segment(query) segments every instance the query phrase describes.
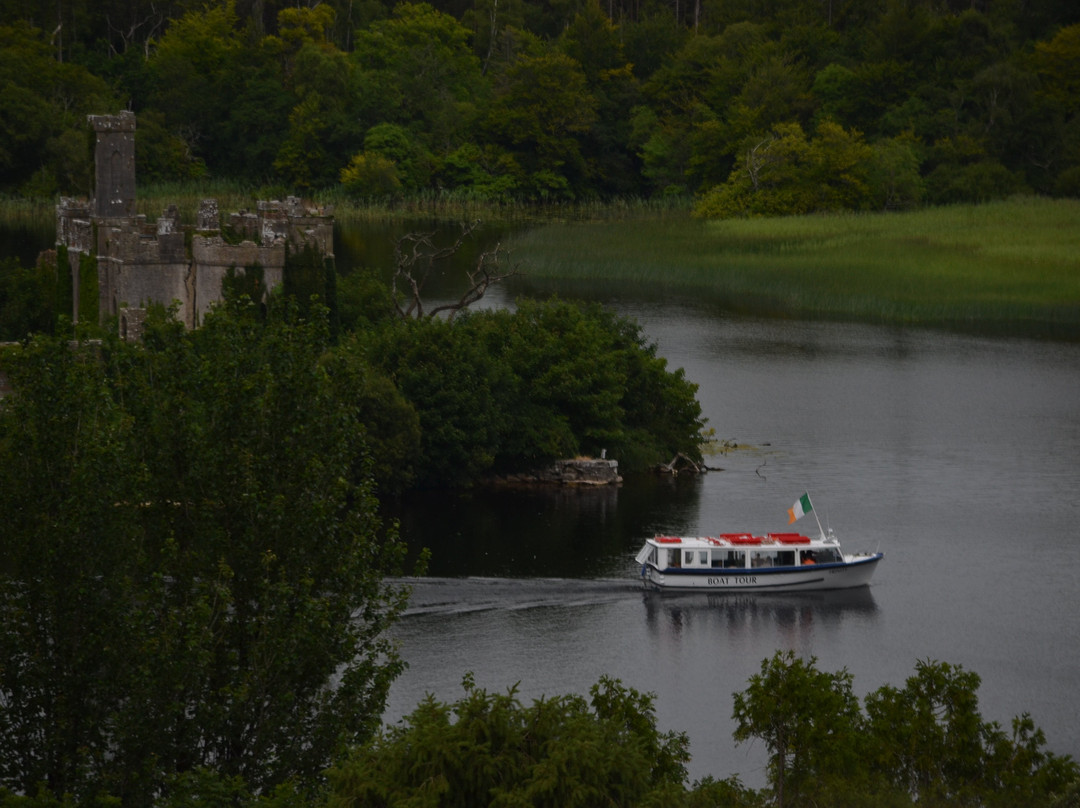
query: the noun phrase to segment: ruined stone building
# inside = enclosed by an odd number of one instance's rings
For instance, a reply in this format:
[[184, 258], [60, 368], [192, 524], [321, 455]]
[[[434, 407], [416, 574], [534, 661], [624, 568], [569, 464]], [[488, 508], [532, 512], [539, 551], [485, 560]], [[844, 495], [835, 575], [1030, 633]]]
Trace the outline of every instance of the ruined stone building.
[[224, 224], [234, 237], [227, 242], [222, 235], [222, 219], [215, 199], [202, 200], [193, 227], [182, 225], [175, 205], [169, 206], [155, 223], [148, 223], [145, 216], [136, 214], [135, 139], [136, 122], [134, 113], [127, 111], [114, 115], [89, 116], [89, 122], [95, 133], [95, 185], [93, 198], [88, 202], [63, 198], [57, 208], [57, 244], [66, 248], [74, 293], [73, 318], [77, 323], [80, 311], [86, 314], [88, 301], [79, 301], [81, 256], [96, 257], [98, 320], [116, 315], [122, 335], [137, 339], [149, 303], [178, 304], [177, 317], [189, 328], [196, 328], [211, 306], [222, 299], [222, 281], [231, 268], [241, 274], [246, 267], [261, 266], [266, 289], [282, 284], [288, 251], [299, 251], [309, 244], [325, 256], [333, 257], [333, 219], [327, 210], [306, 208], [293, 196], [284, 202], [258, 201], [255, 212], [243, 211], [229, 214]]

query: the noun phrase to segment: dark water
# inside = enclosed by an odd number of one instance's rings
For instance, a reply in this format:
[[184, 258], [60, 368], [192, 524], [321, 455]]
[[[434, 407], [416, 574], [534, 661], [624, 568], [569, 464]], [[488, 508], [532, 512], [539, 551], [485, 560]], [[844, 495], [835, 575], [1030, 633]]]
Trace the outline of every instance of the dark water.
[[[396, 631], [411, 669], [394, 686], [386, 719], [395, 722], [429, 691], [448, 701], [461, 696], [460, 677], [472, 670], [479, 685], [501, 691], [517, 682], [522, 699], [587, 690], [604, 673], [654, 694], [661, 727], [689, 732], [692, 748], [691, 777], [740, 775], [748, 785], [764, 784], [764, 752], [759, 744], [734, 746], [731, 696], [778, 648], [816, 657], [822, 670], [850, 669], [860, 695], [886, 684], [902, 685], [920, 658], [955, 662], [981, 675], [980, 704], [984, 717], [1008, 725], [1012, 717], [1029, 710], [1055, 752], [1080, 754], [1080, 583], [1080, 346], [859, 326], [740, 319], [686, 304], [613, 300], [614, 305], [638, 319], [666, 357], [700, 385], [699, 397], [716, 434], [754, 447], [709, 458], [717, 470], [699, 479], [633, 479], [614, 491], [443, 495], [406, 502], [403, 528], [412, 541], [433, 548], [432, 580], [418, 583], [413, 610]], [[694, 534], [785, 529], [787, 507], [807, 490], [823, 523], [835, 530], [847, 548], [886, 552], [871, 587], [854, 592], [796, 596], [646, 595], [637, 587], [634, 557], [642, 539], [657, 532]], [[799, 527], [816, 528], [810, 516]]]

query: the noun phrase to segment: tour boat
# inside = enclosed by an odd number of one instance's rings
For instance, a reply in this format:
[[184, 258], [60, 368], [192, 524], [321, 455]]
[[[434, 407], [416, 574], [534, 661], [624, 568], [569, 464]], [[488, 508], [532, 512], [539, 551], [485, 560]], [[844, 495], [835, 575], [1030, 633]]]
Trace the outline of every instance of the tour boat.
[[[844, 553], [833, 532], [821, 530], [819, 537], [813, 538], [797, 533], [768, 533], [761, 535], [746, 533], [726, 533], [711, 537], [658, 536], [647, 540], [635, 559], [641, 565], [641, 576], [645, 586], [665, 591], [704, 590], [709, 591], [774, 592], [842, 589], [867, 586], [884, 553]], [[812, 509], [805, 494], [789, 513], [792, 522]]]

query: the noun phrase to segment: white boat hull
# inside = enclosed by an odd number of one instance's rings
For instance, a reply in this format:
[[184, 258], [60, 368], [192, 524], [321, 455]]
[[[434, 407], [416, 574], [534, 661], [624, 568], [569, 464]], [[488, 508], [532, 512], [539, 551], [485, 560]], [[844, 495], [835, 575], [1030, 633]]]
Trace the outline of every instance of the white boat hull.
[[794, 567], [711, 569], [689, 569], [669, 568], [662, 570], [649, 563], [643, 564], [641, 575], [646, 586], [663, 591], [695, 591], [784, 592], [846, 589], [868, 585], [879, 561], [884, 557], [882, 553], [848, 555], [844, 562]]

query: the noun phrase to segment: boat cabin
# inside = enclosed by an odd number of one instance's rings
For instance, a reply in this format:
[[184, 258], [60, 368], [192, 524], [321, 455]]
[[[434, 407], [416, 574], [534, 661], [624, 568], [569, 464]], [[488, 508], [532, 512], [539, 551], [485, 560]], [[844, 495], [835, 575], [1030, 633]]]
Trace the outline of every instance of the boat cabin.
[[746, 569], [776, 567], [790, 567], [814, 564], [842, 563], [844, 560], [837, 541], [816, 540], [797, 534], [773, 533], [762, 536], [753, 536], [749, 534], [725, 534], [718, 537], [691, 538], [669, 537], [658, 537], [648, 544], [648, 553], [637, 561], [650, 563], [659, 569], [673, 568], [690, 569]]

